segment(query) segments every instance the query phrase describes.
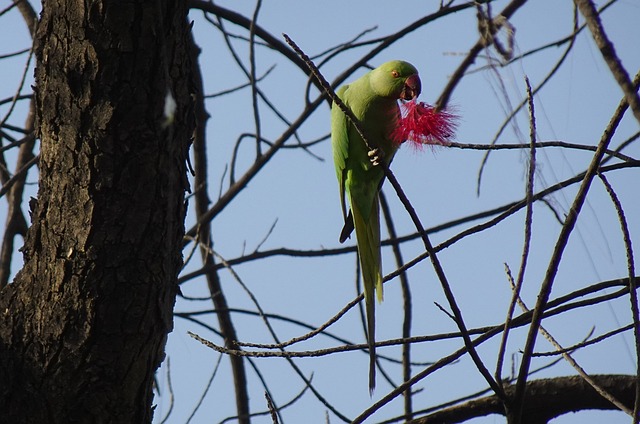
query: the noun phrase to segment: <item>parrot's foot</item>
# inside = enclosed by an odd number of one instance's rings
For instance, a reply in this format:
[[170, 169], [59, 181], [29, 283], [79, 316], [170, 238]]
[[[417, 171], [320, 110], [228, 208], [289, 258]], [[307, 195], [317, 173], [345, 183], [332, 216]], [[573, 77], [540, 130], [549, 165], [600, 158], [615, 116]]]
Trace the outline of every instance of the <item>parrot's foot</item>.
[[369, 151], [368, 154], [369, 159], [373, 166], [377, 166], [380, 164], [383, 157], [383, 154], [381, 150], [377, 148], [376, 148]]

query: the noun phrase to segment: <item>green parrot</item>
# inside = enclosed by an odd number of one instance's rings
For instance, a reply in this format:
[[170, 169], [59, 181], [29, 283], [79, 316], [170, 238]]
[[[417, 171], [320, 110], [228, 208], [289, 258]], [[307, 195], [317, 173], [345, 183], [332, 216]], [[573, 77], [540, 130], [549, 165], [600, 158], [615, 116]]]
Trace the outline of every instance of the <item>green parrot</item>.
[[[357, 131], [340, 108], [334, 102], [331, 113], [331, 128], [333, 155], [339, 187], [342, 212], [345, 223], [339, 239], [341, 243], [348, 239], [355, 226], [358, 250], [364, 288], [367, 322], [368, 344], [370, 356], [369, 389], [372, 394], [375, 387], [375, 313], [374, 290], [380, 303], [383, 298], [381, 263], [379, 202], [378, 193], [384, 179], [384, 172], [379, 162], [390, 164], [400, 144], [390, 137], [401, 115], [397, 100], [414, 100], [421, 92], [421, 83], [416, 68], [407, 62], [395, 60], [385, 63], [367, 73], [352, 83], [342, 86], [336, 93], [358, 119], [373, 150], [370, 151]], [[349, 198], [350, 210], [348, 214], [344, 197]]]

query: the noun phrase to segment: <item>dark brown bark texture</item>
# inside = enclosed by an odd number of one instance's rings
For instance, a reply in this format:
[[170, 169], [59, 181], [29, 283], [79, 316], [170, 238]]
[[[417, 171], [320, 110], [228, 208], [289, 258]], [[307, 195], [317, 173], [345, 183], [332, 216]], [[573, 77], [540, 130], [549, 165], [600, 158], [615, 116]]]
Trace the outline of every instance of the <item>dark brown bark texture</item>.
[[[525, 402], [520, 423], [525, 424], [544, 424], [551, 420], [567, 413], [593, 409], [606, 410], [618, 410], [615, 406], [600, 395], [581, 376], [571, 376], [528, 381], [526, 389]], [[489, 396], [444, 409], [422, 418], [410, 421], [411, 424], [448, 424], [461, 423], [474, 418], [494, 414], [506, 415], [504, 404], [497, 396]], [[603, 389], [632, 410], [635, 394], [636, 378], [632, 375], [591, 375], [590, 377]], [[515, 386], [505, 386], [505, 392], [510, 397], [514, 395]]]
[[[188, 188], [186, 158], [193, 129], [191, 77], [187, 43], [189, 29], [184, 2], [179, 1], [45, 0], [36, 38], [36, 133], [41, 142], [39, 197], [31, 202], [32, 224], [23, 246], [24, 267], [0, 295], [0, 423], [143, 423], [152, 421], [153, 373], [162, 361], [167, 332], [171, 331], [177, 276], [182, 263], [181, 246], [184, 233], [185, 192]], [[170, 91], [178, 106], [172, 123], [164, 117], [165, 98]]]

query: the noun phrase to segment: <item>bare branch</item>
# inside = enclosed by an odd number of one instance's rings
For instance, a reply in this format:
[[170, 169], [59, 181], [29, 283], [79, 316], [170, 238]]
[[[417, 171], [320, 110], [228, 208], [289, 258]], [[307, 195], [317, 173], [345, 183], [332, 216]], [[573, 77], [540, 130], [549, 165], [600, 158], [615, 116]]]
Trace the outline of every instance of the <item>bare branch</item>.
[[[496, 367], [496, 381], [502, 381], [501, 375], [503, 363], [509, 332], [509, 324], [512, 318], [517, 300], [519, 299], [530, 251], [530, 247], [532, 234], [533, 210], [533, 200], [535, 173], [535, 167], [536, 151], [535, 147], [536, 137], [536, 126], [533, 95], [529, 79], [525, 76], [525, 81], [527, 89], [527, 96], [529, 104], [530, 140], [530, 148], [528, 170], [528, 176], [525, 189], [526, 197], [525, 226], [524, 224], [524, 239], [521, 260], [517, 278], [513, 288], [512, 298], [508, 308], [503, 335], [498, 353], [498, 359]], [[508, 275], [510, 275], [510, 271], [505, 263]]]
[[[403, 299], [403, 316], [402, 337], [406, 339], [410, 337], [411, 333], [412, 317], [412, 300], [410, 287], [407, 273], [401, 273], [399, 276]], [[396, 261], [396, 266], [399, 268], [405, 263], [400, 248], [400, 244], [397, 240], [397, 236], [390, 209], [383, 192], [380, 192], [380, 203], [383, 214], [391, 242], [392, 248]], [[403, 377], [404, 382], [409, 380], [411, 376], [411, 343], [406, 343], [402, 345]], [[407, 389], [404, 394], [404, 408], [405, 412], [404, 419], [409, 420], [413, 418], [412, 392], [411, 389]]]
[[[598, 145], [598, 149], [594, 155], [569, 212], [560, 233], [544, 279], [539, 292], [532, 320], [524, 350], [516, 387], [515, 397], [513, 401], [513, 408], [510, 412], [515, 422], [519, 422], [523, 412], [524, 392], [532, 354], [535, 344], [537, 332], [542, 320], [542, 315], [551, 292], [561, 259], [570, 235], [574, 228], [578, 216], [584, 203], [592, 181], [595, 176], [613, 134], [628, 107], [625, 97], [619, 104]], [[634, 85], [640, 84], [640, 73], [634, 79]]]
[[[431, 261], [453, 313], [457, 324], [463, 336], [464, 341], [469, 350], [470, 355], [479, 371], [499, 397], [502, 392], [501, 388], [493, 378], [477, 353], [467, 332], [463, 318], [440, 262], [437, 258], [432, 245], [414, 209], [396, 178], [383, 160], [380, 164], [384, 172], [386, 179], [390, 182], [410, 217], [422, 239], [423, 243]], [[359, 134], [369, 150], [376, 148], [371, 142], [358, 120], [349, 109], [336, 94], [309, 58], [285, 33], [285, 39], [303, 59], [314, 75], [321, 83], [327, 94], [331, 99], [345, 114]]]
[[[598, 176], [604, 184], [609, 195], [615, 207], [619, 220], [623, 237], [627, 259], [631, 313], [632, 311], [636, 356], [636, 364], [640, 364], [640, 329], [638, 328], [640, 321], [640, 315], [638, 303], [637, 288], [635, 273], [634, 257], [631, 238], [629, 228], [622, 205], [612, 186], [608, 181], [605, 175], [598, 173]], [[636, 394], [632, 416], [635, 422], [640, 421], [640, 384], [636, 385]], [[637, 378], [640, 383], [640, 367], [637, 365]]]
[[[545, 328], [540, 325], [538, 329], [541, 335], [547, 339], [569, 364], [576, 370], [580, 377], [584, 379], [598, 394], [629, 415], [633, 415], [632, 410], [628, 408], [607, 390], [599, 385], [575, 360], [556, 340]], [[522, 299], [517, 294], [517, 302], [524, 312], [529, 312], [528, 308]], [[516, 286], [511, 278], [509, 281], [511, 283], [512, 289], [515, 293]], [[509, 411], [507, 415], [511, 414]]]
[[[495, 34], [510, 17], [522, 6], [526, 3], [526, 0], [512, 0], [502, 11], [499, 15], [501, 19], [496, 19], [491, 26], [489, 32], [482, 34], [476, 43], [470, 50], [466, 57], [453, 74], [438, 100], [436, 102], [437, 108], [442, 108], [446, 106], [455, 88], [459, 83], [467, 70], [475, 61], [481, 51], [492, 44]], [[477, 1], [474, 6], [479, 3]]]
[[[531, 381], [527, 384], [527, 399], [526, 409], [527, 423], [545, 423], [552, 419], [569, 412], [586, 409], [595, 409], [608, 410], [614, 408], [611, 404], [600, 396], [587, 384], [579, 377], [573, 376], [537, 380]], [[414, 424], [461, 423], [473, 417], [479, 417], [494, 414], [504, 415], [504, 407], [496, 395], [471, 401], [461, 405], [439, 411], [425, 417], [408, 422]], [[631, 406], [635, 383], [635, 377], [623, 375], [593, 375], [594, 380], [600, 385], [624, 400], [627, 405]], [[508, 396], [514, 394], [514, 386], [506, 388]]]
[[609, 67], [614, 77], [620, 86], [624, 94], [627, 103], [630, 107], [637, 121], [640, 123], [640, 99], [637, 93], [637, 84], [632, 82], [628, 73], [617, 56], [614, 46], [608, 38], [603, 27], [599, 17], [599, 13], [591, 0], [573, 0], [584, 17], [591, 32], [597, 46], [600, 50], [605, 61]]

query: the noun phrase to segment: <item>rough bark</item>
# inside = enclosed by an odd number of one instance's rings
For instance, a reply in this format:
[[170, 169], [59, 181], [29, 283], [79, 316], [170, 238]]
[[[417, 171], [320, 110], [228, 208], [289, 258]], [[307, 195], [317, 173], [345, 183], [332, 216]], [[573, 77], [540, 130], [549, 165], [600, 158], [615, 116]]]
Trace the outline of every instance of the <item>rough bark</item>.
[[[0, 422], [23, 423], [142, 423], [151, 421], [153, 376], [162, 359], [167, 334], [172, 328], [172, 310], [177, 289], [176, 278], [182, 263], [181, 246], [184, 233], [185, 191], [188, 187], [185, 160], [193, 128], [190, 68], [186, 42], [189, 29], [183, 2], [166, 1], [54, 0], [45, 2], [36, 37], [36, 132], [41, 144], [38, 199], [31, 202], [32, 223], [23, 247], [24, 267], [0, 295]], [[170, 91], [178, 104], [173, 123], [164, 118], [165, 96]]]
[[[552, 419], [567, 413], [593, 409], [604, 410], [617, 410], [615, 406], [601, 396], [580, 376], [570, 376], [528, 381], [526, 389], [525, 404], [522, 414], [522, 424], [543, 424]], [[433, 423], [444, 424], [460, 423], [478, 417], [494, 414], [506, 415], [504, 404], [497, 396], [488, 396], [450, 407], [421, 418], [410, 421], [411, 424], [429, 424]], [[625, 405], [632, 408], [635, 394], [636, 378], [631, 375], [591, 375], [599, 386], [615, 397]], [[515, 386], [505, 386], [505, 394], [513, 397]]]

